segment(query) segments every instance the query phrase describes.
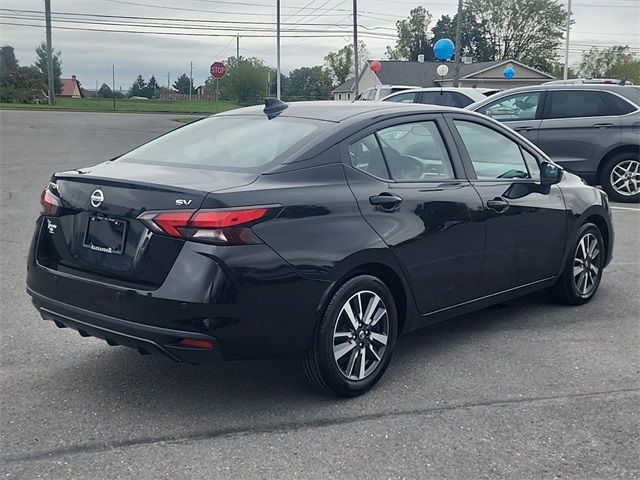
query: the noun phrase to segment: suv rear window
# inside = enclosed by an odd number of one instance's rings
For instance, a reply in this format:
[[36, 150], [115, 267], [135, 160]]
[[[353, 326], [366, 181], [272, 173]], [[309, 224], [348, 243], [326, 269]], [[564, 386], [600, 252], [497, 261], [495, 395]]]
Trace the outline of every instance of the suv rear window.
[[256, 172], [267, 170], [270, 165], [286, 158], [287, 153], [307, 142], [326, 122], [296, 118], [278, 117], [270, 120], [265, 116], [239, 116], [228, 116], [210, 117], [170, 132], [120, 157], [117, 161], [129, 161], [139, 163], [183, 165], [233, 171]]
[[602, 92], [606, 102], [608, 110], [608, 115], [624, 115], [632, 112], [636, 110], [636, 108], [628, 102], [614, 94], [607, 92]]

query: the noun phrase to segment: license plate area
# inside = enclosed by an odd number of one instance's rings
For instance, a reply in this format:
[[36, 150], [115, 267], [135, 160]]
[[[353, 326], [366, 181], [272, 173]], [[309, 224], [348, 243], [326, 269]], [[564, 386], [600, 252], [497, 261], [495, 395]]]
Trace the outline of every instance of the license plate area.
[[125, 239], [128, 225], [126, 221], [113, 219], [104, 217], [98, 217], [92, 216], [89, 219], [83, 245], [86, 248], [108, 254], [113, 254], [120, 255], [124, 252]]

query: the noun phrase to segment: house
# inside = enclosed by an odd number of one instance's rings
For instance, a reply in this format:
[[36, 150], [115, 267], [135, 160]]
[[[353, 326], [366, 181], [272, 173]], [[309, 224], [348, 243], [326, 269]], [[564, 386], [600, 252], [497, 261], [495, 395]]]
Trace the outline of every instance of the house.
[[82, 98], [82, 94], [79, 82], [77, 80], [75, 75], [72, 75], [72, 77], [67, 79], [61, 78], [61, 93], [57, 97], [76, 98]]
[[[459, 87], [475, 87], [505, 89], [531, 85], [536, 85], [556, 79], [553, 76], [514, 60], [461, 63]], [[384, 61], [380, 61], [381, 67], [377, 74], [369, 68], [369, 62], [364, 66], [359, 75], [359, 91], [379, 85], [415, 85], [420, 87], [453, 86], [454, 63], [450, 62], [446, 64], [449, 68], [449, 72], [443, 77], [439, 76], [436, 70], [443, 62]], [[354, 86], [354, 79], [350, 78], [332, 91], [334, 100], [353, 100]], [[513, 67], [515, 74], [510, 80], [504, 79], [503, 72], [508, 65]]]

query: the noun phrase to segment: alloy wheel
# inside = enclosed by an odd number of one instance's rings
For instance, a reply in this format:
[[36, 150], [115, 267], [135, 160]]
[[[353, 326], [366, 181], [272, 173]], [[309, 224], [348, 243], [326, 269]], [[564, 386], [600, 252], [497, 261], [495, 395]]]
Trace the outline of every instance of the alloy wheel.
[[585, 297], [591, 294], [596, 288], [601, 269], [600, 254], [600, 247], [599, 242], [595, 235], [591, 233], [587, 233], [580, 239], [574, 256], [573, 273], [573, 279], [576, 290], [579, 294]]
[[616, 192], [624, 196], [633, 196], [640, 193], [640, 161], [636, 160], [624, 160], [615, 165], [611, 172], [609, 180], [611, 185]]
[[333, 351], [335, 362], [343, 376], [351, 380], [363, 380], [374, 372], [384, 357], [389, 335], [389, 320], [386, 307], [380, 296], [373, 292], [367, 290], [358, 292], [349, 298], [340, 311], [333, 331]]

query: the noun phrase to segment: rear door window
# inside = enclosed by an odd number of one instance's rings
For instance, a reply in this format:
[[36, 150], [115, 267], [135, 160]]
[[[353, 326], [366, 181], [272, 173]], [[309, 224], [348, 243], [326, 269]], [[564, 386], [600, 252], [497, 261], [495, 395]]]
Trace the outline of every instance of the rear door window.
[[607, 106], [607, 111], [609, 115], [625, 115], [632, 112], [636, 110], [636, 107], [635, 107], [627, 101], [614, 94], [607, 92], [601, 92]]
[[399, 181], [432, 181], [445, 180], [454, 178], [451, 162], [443, 140], [436, 124], [432, 120], [423, 122], [407, 123], [388, 127], [377, 132], [377, 136], [389, 169], [392, 179]]
[[564, 90], [560, 91], [552, 91], [548, 92], [547, 101], [544, 114], [546, 119], [569, 118], [592, 117], [604, 116], [609, 115], [609, 110], [602, 97], [599, 92], [586, 90]]
[[383, 155], [377, 140], [375, 134], [371, 134], [349, 145], [349, 150], [350, 162], [353, 167], [364, 172], [381, 179], [390, 179]]

